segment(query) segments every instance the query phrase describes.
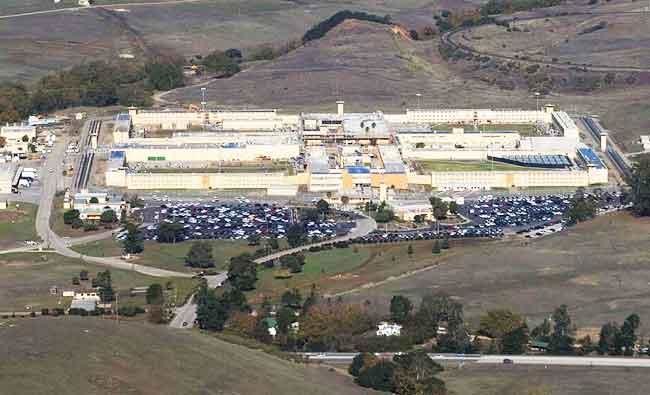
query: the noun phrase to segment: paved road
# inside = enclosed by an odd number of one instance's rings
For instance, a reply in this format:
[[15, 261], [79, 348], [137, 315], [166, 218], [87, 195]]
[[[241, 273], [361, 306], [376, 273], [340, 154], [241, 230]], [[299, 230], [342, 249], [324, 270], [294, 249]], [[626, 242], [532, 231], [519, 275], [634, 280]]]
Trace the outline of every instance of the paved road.
[[[189, 329], [193, 327], [193, 324], [196, 318], [196, 311], [197, 307], [194, 301], [194, 294], [188, 300], [185, 305], [176, 308], [174, 317], [170, 323], [169, 326], [173, 328], [184, 329]], [[227, 279], [227, 274], [226, 272], [213, 276], [205, 276], [209, 288], [215, 288], [221, 285]], [[183, 323], [188, 323], [184, 327]]]
[[[650, 358], [645, 357], [641, 358], [621, 357], [596, 357], [550, 356], [543, 355], [535, 356], [491, 355], [479, 355], [443, 354], [429, 353], [430, 358], [436, 361], [447, 362], [466, 362], [471, 363], [507, 365], [502, 362], [508, 358], [514, 365], [547, 365], [570, 366], [579, 366], [590, 367], [594, 366], [607, 367], [637, 367], [650, 368]], [[302, 353], [301, 355], [313, 361], [327, 362], [332, 363], [350, 363], [357, 353]], [[378, 353], [383, 358], [391, 358], [396, 354], [392, 353]]]
[[[65, 139], [61, 139], [55, 146], [52, 152], [48, 157], [43, 167], [42, 182], [42, 191], [36, 218], [36, 229], [37, 233], [42, 240], [45, 248], [51, 248], [57, 253], [61, 255], [73, 258], [79, 258], [85, 261], [119, 269], [130, 270], [143, 274], [158, 277], [191, 277], [192, 274], [160, 269], [127, 262], [122, 260], [118, 257], [93, 257], [83, 255], [70, 249], [67, 240], [59, 236], [50, 229], [50, 219], [53, 208], [53, 199], [57, 189], [63, 189], [62, 174], [60, 165], [63, 161], [65, 150], [67, 143]], [[50, 174], [48, 169], [54, 169]]]
[[342, 241], [347, 241], [359, 237], [363, 237], [377, 229], [377, 223], [371, 217], [364, 217], [356, 221], [356, 227], [351, 230], [348, 234], [321, 242], [309, 244], [298, 247], [285, 250], [256, 259], [255, 262], [259, 264], [280, 258], [283, 256], [288, 255], [309, 249], [310, 247]]
[[0, 19], [7, 19], [48, 14], [67, 12], [72, 12], [91, 9], [94, 8], [110, 8], [127, 9], [134, 6], [148, 6], [169, 5], [187, 3], [198, 2], [203, 0], [174, 0], [172, 1], [144, 2], [142, 3], [122, 3], [91, 6], [75, 7], [64, 7], [56, 9], [37, 11], [23, 13], [4, 15], [0, 15]]
[[[492, 51], [479, 50], [467, 44], [460, 42], [455, 36], [465, 37], [465, 32], [472, 31], [474, 27], [462, 27], [444, 33], [441, 37], [442, 42], [454, 48], [464, 50], [475, 55], [486, 56], [498, 59], [517, 62], [525, 64], [537, 64], [541, 66], [550, 66], [555, 68], [570, 69], [577, 67], [582, 67], [583, 65], [574, 63], [566, 64], [561, 61], [557, 62], [531, 59], [522, 60], [522, 59]], [[568, 14], [549, 14], [541, 16], [519, 17], [518, 21], [528, 21], [542, 19], [548, 19], [558, 17], [565, 17], [568, 15], [591, 15], [595, 16], [602, 15], [643, 15], [648, 14], [644, 11], [605, 11], [601, 12], [595, 11], [587, 11], [583, 12], [572, 12]], [[604, 65], [590, 64], [586, 67], [591, 71], [614, 72], [629, 72], [650, 71], [650, 67], [643, 67], [612, 65]]]

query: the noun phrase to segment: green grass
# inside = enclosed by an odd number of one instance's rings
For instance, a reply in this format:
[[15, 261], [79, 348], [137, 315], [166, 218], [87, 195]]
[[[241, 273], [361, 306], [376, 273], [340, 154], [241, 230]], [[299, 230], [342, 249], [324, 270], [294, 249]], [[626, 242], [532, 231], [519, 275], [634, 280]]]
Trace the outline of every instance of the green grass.
[[[160, 243], [153, 241], [146, 241], [144, 252], [134, 258], [134, 263], [170, 270], [179, 271], [192, 271], [185, 264], [185, 258], [192, 244], [190, 241], [173, 244]], [[249, 246], [246, 241], [224, 240], [210, 240], [213, 247], [213, 255], [215, 259], [216, 269], [223, 270], [227, 268], [230, 258], [246, 252], [251, 253], [259, 247]], [[123, 254], [119, 243], [112, 239], [102, 240], [72, 247], [72, 249], [83, 254], [91, 256], [118, 256]]]
[[278, 279], [274, 277], [277, 269], [267, 269], [260, 266], [258, 273], [258, 281], [254, 293], [257, 299], [263, 296], [277, 297], [287, 289], [297, 288], [306, 289], [310, 288], [312, 284], [318, 284], [336, 275], [351, 272], [356, 269], [369, 259], [371, 255], [371, 251], [366, 248], [351, 248], [335, 249], [311, 253], [306, 253], [306, 262], [301, 273], [297, 273], [288, 279]]
[[355, 385], [351, 379], [322, 367], [301, 365], [238, 345], [228, 343], [197, 331], [177, 330], [141, 322], [117, 322], [94, 317], [43, 317], [15, 319], [0, 326], [2, 388], [0, 392], [16, 394], [157, 394], [161, 395], [176, 394], [301, 394], [322, 395], [337, 394], [344, 395], [369, 394], [364, 389]]
[[32, 204], [19, 202], [10, 202], [6, 210], [0, 210], [0, 247], [5, 248], [17, 246], [22, 241], [34, 240], [35, 241], [39, 240], [35, 227], [35, 219], [38, 206]]
[[110, 270], [114, 288], [121, 294], [120, 303], [144, 305], [144, 300], [143, 296], [129, 297], [130, 288], [141, 286], [147, 286], [153, 283], [159, 283], [164, 285], [170, 280], [176, 289], [177, 300], [181, 302], [190, 294], [196, 284], [196, 280], [175, 278], [175, 279], [149, 277], [135, 272], [120, 270], [83, 262], [78, 259], [70, 258], [51, 253], [17, 253], [0, 256], [0, 311], [24, 311], [26, 306], [30, 306], [34, 309], [51, 308], [68, 305], [69, 301], [49, 294], [50, 287], [55, 286], [65, 290], [82, 289], [90, 286], [90, 282], [75, 287], [70, 280], [82, 270], [87, 270], [91, 279], [98, 271]]
[[506, 171], [523, 170], [527, 171], [538, 170], [535, 168], [526, 167], [496, 162], [484, 161], [461, 161], [439, 160], [428, 160], [424, 161], [417, 161], [417, 165], [425, 172], [441, 172], [456, 171], [460, 172], [465, 171]]

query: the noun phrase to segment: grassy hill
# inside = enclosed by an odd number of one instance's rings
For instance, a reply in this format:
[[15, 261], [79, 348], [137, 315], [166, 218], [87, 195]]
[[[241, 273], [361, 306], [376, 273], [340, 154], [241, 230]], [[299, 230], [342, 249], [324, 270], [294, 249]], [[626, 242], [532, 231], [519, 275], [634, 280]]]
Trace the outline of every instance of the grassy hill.
[[21, 319], [0, 325], [0, 370], [2, 374], [0, 392], [10, 388], [12, 394], [244, 394], [300, 394], [321, 395], [335, 394], [347, 395], [368, 393], [344, 377], [321, 368], [296, 364], [256, 351], [221, 341], [197, 332], [172, 330], [166, 327], [135, 323], [122, 323], [92, 318], [67, 317], [63, 318]]

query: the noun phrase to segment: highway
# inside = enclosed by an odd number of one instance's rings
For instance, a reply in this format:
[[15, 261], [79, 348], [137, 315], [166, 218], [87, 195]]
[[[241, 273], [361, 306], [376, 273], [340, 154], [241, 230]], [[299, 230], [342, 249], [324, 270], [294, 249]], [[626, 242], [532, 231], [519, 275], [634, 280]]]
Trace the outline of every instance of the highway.
[[[505, 360], [510, 360], [512, 364], [519, 365], [545, 365], [593, 367], [633, 367], [650, 368], [650, 358], [616, 357], [591, 357], [569, 356], [534, 355], [509, 355], [449, 354], [429, 353], [430, 358], [438, 362], [462, 362], [484, 364], [496, 364], [503, 365]], [[299, 355], [311, 361], [328, 363], [349, 364], [357, 353], [300, 353]], [[391, 359], [396, 353], [377, 353], [376, 355], [382, 358]]]

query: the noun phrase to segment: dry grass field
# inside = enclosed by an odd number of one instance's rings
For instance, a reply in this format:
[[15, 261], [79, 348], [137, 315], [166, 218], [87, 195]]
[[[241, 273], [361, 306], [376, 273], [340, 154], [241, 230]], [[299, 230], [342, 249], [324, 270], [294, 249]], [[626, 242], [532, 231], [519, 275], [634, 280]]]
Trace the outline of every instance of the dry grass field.
[[449, 366], [440, 376], [446, 383], [450, 395], [608, 395], [618, 394], [639, 395], [648, 393], [645, 385], [647, 373], [646, 369], [612, 368], [585, 368], [550, 366], [546, 368], [542, 366], [491, 366], [472, 364], [466, 365], [460, 370], [455, 366]]
[[198, 332], [173, 330], [167, 327], [131, 322], [117, 322], [91, 317], [63, 317], [53, 318], [19, 319], [0, 323], [0, 369], [2, 373], [0, 394], [139, 394], [144, 395], [183, 394], [224, 395], [247, 394], [297, 394], [328, 395], [334, 393], [344, 395], [375, 393], [356, 386], [349, 378], [319, 367], [298, 365], [258, 351], [225, 342]]
[[642, 318], [642, 336], [650, 336], [650, 287], [650, 253], [647, 247], [650, 240], [650, 220], [633, 218], [625, 213], [600, 217], [564, 232], [533, 241], [505, 241], [478, 243], [451, 250], [454, 254], [443, 258], [435, 268], [414, 275], [386, 282], [346, 296], [348, 300], [361, 301], [370, 300], [373, 304], [386, 305], [394, 294], [404, 294], [417, 300], [426, 293], [443, 292], [453, 296], [463, 303], [467, 318], [475, 324], [479, 315], [489, 309], [503, 307], [525, 314], [533, 324], [539, 322], [561, 304], [567, 304], [578, 328], [598, 327], [608, 321], [622, 321], [629, 313], [637, 312]]
[[0, 248], [6, 248], [19, 247], [22, 241], [38, 241], [39, 239], [35, 229], [35, 219], [38, 206], [32, 204], [19, 202], [10, 202], [8, 208], [4, 210], [0, 210]]

